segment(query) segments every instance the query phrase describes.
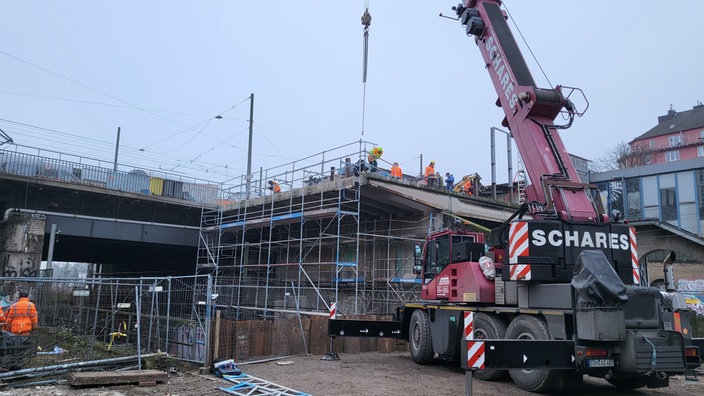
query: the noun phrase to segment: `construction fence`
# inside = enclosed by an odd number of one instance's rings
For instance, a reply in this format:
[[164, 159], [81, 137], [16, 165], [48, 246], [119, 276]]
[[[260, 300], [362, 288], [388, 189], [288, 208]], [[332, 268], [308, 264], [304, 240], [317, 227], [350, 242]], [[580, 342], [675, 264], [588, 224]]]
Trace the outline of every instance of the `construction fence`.
[[[91, 361], [119, 356], [165, 353], [174, 358], [202, 365], [206, 365], [217, 359], [253, 360], [263, 357], [304, 353], [323, 354], [328, 352], [327, 315], [289, 312], [253, 312], [222, 302], [214, 288], [211, 275], [180, 277], [98, 278], [65, 279], [45, 278], [5, 278], [0, 285], [4, 307], [17, 300], [20, 289], [28, 291], [37, 308], [40, 326], [27, 337], [19, 337], [3, 331], [0, 345], [1, 367], [10, 370], [25, 367], [39, 367], [60, 362]], [[334, 347], [334, 352], [360, 352], [379, 349], [388, 350], [395, 348], [394, 343], [340, 340]]]

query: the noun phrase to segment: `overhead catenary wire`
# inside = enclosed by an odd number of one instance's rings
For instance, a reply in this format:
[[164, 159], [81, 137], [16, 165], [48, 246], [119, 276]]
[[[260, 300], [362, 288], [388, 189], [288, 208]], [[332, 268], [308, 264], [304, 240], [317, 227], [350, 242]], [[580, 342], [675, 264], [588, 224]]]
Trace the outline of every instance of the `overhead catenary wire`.
[[[5, 127], [13, 136], [26, 137], [29, 144], [11, 143], [23, 151], [29, 150], [39, 150], [71, 155], [85, 159], [102, 162], [101, 154], [110, 155], [114, 147], [112, 142], [106, 142], [81, 135], [77, 135], [66, 132], [32, 125], [4, 119], [0, 119], [0, 122], [5, 123], [11, 127]], [[149, 157], [146, 161], [159, 163], [158, 170], [167, 171], [171, 168], [177, 166], [193, 172], [229, 176], [228, 167], [222, 165], [204, 161], [194, 161], [182, 160], [176, 157], [164, 155], [157, 152], [148, 152]], [[123, 160], [121, 165], [139, 168], [145, 166], [145, 154], [138, 149], [124, 144], [120, 146], [125, 150], [121, 152]], [[39, 139], [42, 146], [50, 142], [53, 150], [45, 150], [35, 145]], [[147, 165], [151, 170], [156, 170], [157, 166]], [[93, 157], [86, 156], [85, 152], [94, 153]], [[74, 152], [80, 147], [80, 153]]]
[[[168, 122], [183, 127], [183, 130], [175, 134], [171, 134], [166, 138], [150, 144], [141, 148], [140, 151], [145, 151], [144, 149], [164, 142], [184, 133], [188, 131], [195, 131], [196, 135], [189, 140], [190, 143], [196, 136], [201, 135], [206, 136], [212, 139], [219, 140], [215, 138], [207, 135], [203, 133], [203, 128], [214, 118], [223, 118], [221, 115], [233, 109], [242, 103], [246, 102], [249, 98], [244, 99], [239, 103], [232, 106], [214, 117], [210, 117], [206, 120], [198, 123], [194, 126], [187, 126], [159, 114], [155, 111], [144, 107], [137, 106], [124, 100], [92, 87], [39, 65], [1, 50], [0, 51], [1, 54], [64, 80], [88, 90], [109, 98], [121, 104], [121, 107], [127, 107], [141, 111]], [[180, 161], [175, 161], [174, 166], [178, 166]], [[199, 126], [204, 126], [199, 130], [194, 130]], [[87, 147], [81, 146], [84, 150]], [[55, 142], [59, 144], [64, 142]]]

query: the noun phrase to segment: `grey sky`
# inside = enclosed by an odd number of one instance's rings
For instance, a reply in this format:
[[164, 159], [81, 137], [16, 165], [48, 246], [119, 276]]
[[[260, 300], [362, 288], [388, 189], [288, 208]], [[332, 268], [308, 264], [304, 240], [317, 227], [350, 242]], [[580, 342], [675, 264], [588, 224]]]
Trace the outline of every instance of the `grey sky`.
[[[363, 138], [384, 147], [384, 160], [400, 162], [406, 174], [419, 172], [419, 155], [436, 161], [439, 172], [452, 171], [456, 177], [478, 171], [487, 185], [491, 176], [489, 128], [500, 125], [502, 114], [478, 49], [457, 21], [437, 17], [440, 12], [450, 15], [455, 1], [406, 1], [368, 0], [372, 17], [366, 104], [365, 133], [362, 137], [362, 27], [360, 21], [365, 1], [133, 1], [27, 1], [3, 2], [0, 51], [0, 127], [18, 143], [112, 161], [117, 127], [121, 127], [120, 162], [150, 169], [171, 169], [207, 179], [237, 176], [246, 170], [248, 95], [255, 93], [253, 168], [269, 167]], [[628, 141], [651, 128], [670, 105], [682, 112], [704, 99], [701, 69], [704, 59], [700, 37], [704, 2], [691, 0], [664, 3], [651, 1], [509, 1], [505, 3], [551, 83], [582, 88], [591, 104], [586, 114], [562, 135], [569, 152], [592, 160], [621, 141]], [[498, 182], [506, 182], [504, 137], [499, 139]], [[550, 86], [524, 46], [523, 52], [540, 87]], [[223, 112], [224, 120], [212, 118]]]

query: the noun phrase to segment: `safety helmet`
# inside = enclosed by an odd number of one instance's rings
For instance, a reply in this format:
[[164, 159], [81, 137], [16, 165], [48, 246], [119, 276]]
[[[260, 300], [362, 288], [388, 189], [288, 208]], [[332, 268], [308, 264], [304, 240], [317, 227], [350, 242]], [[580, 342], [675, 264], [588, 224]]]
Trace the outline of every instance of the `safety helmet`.
[[434, 162], [436, 161], [432, 160], [431, 159], [430, 164], [434, 165], [436, 163]]

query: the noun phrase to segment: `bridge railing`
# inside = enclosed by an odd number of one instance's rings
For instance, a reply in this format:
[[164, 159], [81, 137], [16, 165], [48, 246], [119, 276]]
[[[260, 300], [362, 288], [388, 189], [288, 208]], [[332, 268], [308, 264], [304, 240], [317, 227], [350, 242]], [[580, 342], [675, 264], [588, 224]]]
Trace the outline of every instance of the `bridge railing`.
[[45, 155], [31, 154], [18, 151], [0, 150], [0, 172], [20, 176], [83, 185], [139, 194], [156, 196], [196, 202], [196, 203], [216, 205], [221, 196], [221, 184], [167, 173], [140, 169], [120, 170], [105, 167], [108, 163], [83, 157], [74, 157], [69, 160], [65, 159], [66, 155], [59, 153], [43, 151]]
[[336, 177], [343, 177], [368, 165], [362, 163], [367, 161], [367, 152], [378, 145], [371, 142], [360, 140], [317, 153], [310, 156], [270, 168], [252, 171], [251, 180], [247, 181], [247, 175], [242, 175], [229, 181], [229, 186], [224, 187], [224, 199], [228, 201], [235, 201], [271, 194], [268, 181], [276, 181], [283, 190], [291, 190], [302, 187], [314, 185], [326, 180], [330, 180]]

